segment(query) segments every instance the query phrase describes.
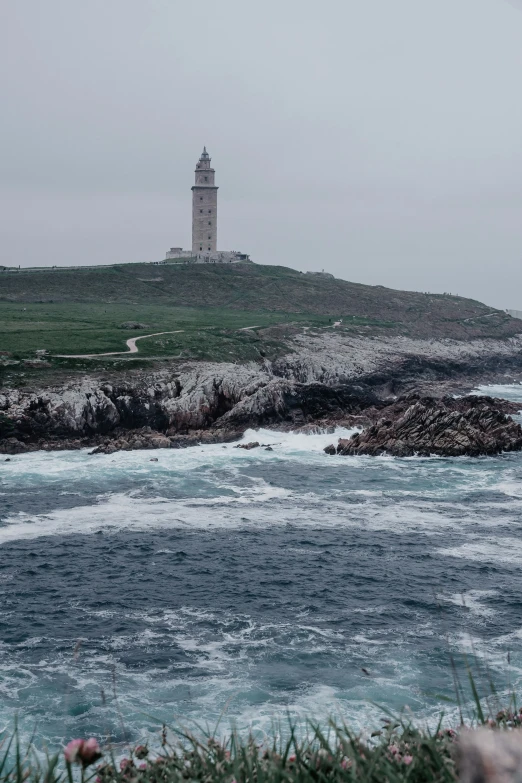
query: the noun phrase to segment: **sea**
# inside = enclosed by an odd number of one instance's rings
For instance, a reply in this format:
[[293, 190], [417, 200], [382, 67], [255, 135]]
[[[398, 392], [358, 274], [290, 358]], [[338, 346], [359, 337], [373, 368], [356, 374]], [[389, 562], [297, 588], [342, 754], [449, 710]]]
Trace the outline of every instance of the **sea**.
[[[88, 450], [20, 455], [0, 460], [0, 736], [17, 722], [23, 741], [32, 737], [38, 747], [58, 748], [72, 738], [93, 736], [113, 743], [158, 742], [163, 725], [191, 730], [254, 732], [259, 738], [292, 721], [303, 732], [310, 721], [324, 725], [332, 716], [365, 733], [378, 726], [383, 716], [401, 715], [423, 725], [457, 721], [459, 709], [471, 709], [468, 674], [471, 669], [483, 696], [495, 687], [500, 701], [522, 683], [522, 453], [486, 458], [328, 457], [322, 449], [351, 431], [339, 429], [333, 434], [310, 435], [249, 430], [243, 441], [258, 440], [263, 446], [250, 452], [227, 444], [163, 451], [140, 451], [91, 456]], [[476, 390], [522, 402], [521, 384]]]

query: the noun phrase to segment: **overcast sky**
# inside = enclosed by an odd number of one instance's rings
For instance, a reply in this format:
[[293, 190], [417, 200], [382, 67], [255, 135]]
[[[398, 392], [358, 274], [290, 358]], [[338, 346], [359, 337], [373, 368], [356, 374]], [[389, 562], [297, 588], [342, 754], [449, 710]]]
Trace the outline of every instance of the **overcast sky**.
[[397, 288], [460, 293], [499, 307], [522, 308], [522, 0], [135, 0], [0, 0], [0, 218], [2, 263], [26, 266], [104, 263], [161, 259], [170, 245], [191, 246], [191, 192], [195, 163], [205, 143], [211, 155], [218, 183], [218, 248], [248, 251], [256, 262], [327, 271], [345, 279]]

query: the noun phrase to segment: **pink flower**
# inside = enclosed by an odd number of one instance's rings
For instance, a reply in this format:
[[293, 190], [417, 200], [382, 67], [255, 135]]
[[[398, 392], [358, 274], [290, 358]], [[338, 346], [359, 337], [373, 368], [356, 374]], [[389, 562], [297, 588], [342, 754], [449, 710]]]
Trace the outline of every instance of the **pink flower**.
[[73, 763], [79, 762], [79, 752], [82, 747], [85, 741], [81, 739], [75, 739], [70, 741], [67, 745], [64, 750], [64, 755], [67, 762], [72, 764]]
[[145, 745], [140, 745], [135, 748], [134, 753], [135, 754], [136, 758], [141, 759], [146, 758], [149, 752], [148, 747]]
[[120, 768], [121, 772], [125, 772], [128, 768], [132, 767], [133, 765], [131, 760], [127, 758], [124, 758], [120, 760]]
[[413, 756], [409, 755], [405, 755], [402, 760], [404, 764], [408, 765], [412, 763], [413, 759]]
[[352, 765], [352, 760], [350, 759], [346, 759], [346, 758], [341, 761], [341, 767], [344, 769], [349, 769]]
[[395, 745], [393, 744], [389, 746], [388, 749], [391, 754], [395, 756], [396, 755], [399, 753], [399, 748]]
[[288, 762], [290, 763], [294, 763], [296, 760], [296, 755], [291, 755], [290, 757], [289, 755]]
[[140, 769], [138, 770], [146, 770], [147, 768], [147, 764], [145, 763], [141, 763], [138, 768]]
[[457, 736], [457, 732], [453, 729], [449, 728], [451, 729], [447, 729], [447, 736], [452, 739], [456, 738]]
[[79, 752], [79, 755], [83, 765], [87, 766], [98, 760], [102, 755], [100, 747], [96, 739], [95, 738], [91, 738], [84, 742]]
[[98, 760], [102, 755], [98, 742], [94, 737], [88, 740], [76, 739], [69, 742], [64, 751], [65, 760], [69, 763], [81, 763], [84, 767], [88, 766]]

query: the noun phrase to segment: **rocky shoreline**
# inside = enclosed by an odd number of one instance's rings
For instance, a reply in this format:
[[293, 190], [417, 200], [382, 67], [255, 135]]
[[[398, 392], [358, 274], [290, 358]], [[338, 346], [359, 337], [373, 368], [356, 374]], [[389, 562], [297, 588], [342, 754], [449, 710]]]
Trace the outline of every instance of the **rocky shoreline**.
[[329, 454], [378, 456], [385, 455], [402, 457], [421, 456], [468, 456], [477, 457], [522, 450], [522, 427], [512, 419], [510, 415], [519, 413], [522, 403], [515, 403], [486, 396], [472, 396], [456, 399], [451, 397], [437, 398], [411, 395], [372, 413], [374, 422], [348, 439], [339, 439], [337, 447], [330, 445], [324, 451]]
[[468, 390], [478, 383], [497, 382], [509, 383], [522, 378], [522, 335], [502, 340], [415, 340], [408, 338], [361, 338], [331, 332], [319, 334], [303, 333], [295, 337], [287, 355], [275, 361], [245, 364], [209, 363], [171, 363], [167, 368], [150, 372], [140, 371], [72, 379], [60, 387], [0, 389], [0, 454], [16, 454], [39, 450], [58, 450], [91, 447], [98, 453], [137, 449], [177, 448], [204, 443], [220, 443], [238, 440], [248, 428], [268, 427], [282, 430], [374, 425], [378, 413], [411, 392], [438, 397], [450, 392]]

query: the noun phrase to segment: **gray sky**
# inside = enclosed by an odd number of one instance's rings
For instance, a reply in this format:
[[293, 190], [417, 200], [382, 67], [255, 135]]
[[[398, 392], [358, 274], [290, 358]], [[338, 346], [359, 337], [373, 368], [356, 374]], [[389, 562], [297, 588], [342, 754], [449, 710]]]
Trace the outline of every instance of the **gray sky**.
[[0, 192], [1, 264], [81, 264], [161, 259], [169, 245], [190, 246], [191, 185], [196, 161], [205, 143], [213, 159], [219, 187], [219, 248], [248, 251], [256, 261], [308, 270], [325, 269], [345, 279], [400, 288], [460, 293], [500, 307], [522, 307], [522, 0], [262, 0], [0, 0], [0, 145]]

